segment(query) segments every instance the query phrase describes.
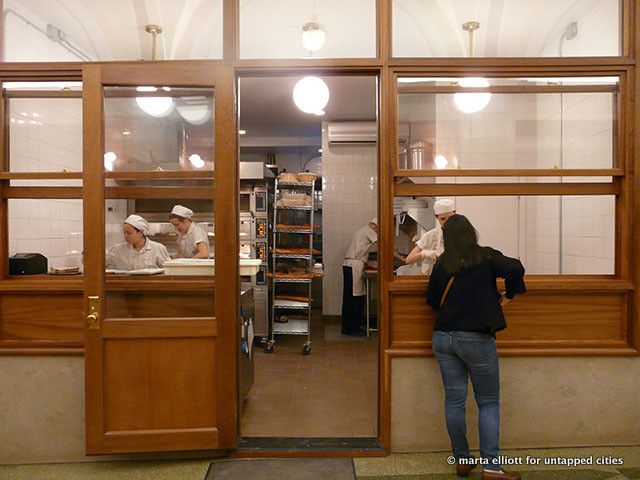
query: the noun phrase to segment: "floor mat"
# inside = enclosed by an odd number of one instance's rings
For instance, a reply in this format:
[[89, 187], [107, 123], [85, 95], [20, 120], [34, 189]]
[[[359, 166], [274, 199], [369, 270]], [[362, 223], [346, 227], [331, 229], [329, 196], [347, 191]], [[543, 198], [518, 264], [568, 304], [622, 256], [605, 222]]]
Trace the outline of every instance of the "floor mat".
[[239, 479], [248, 480], [321, 480], [329, 479], [334, 480], [355, 480], [355, 471], [352, 459], [348, 458], [311, 458], [307, 459], [257, 459], [227, 460], [212, 462], [204, 480], [235, 480]]
[[[562, 470], [550, 471], [532, 471], [520, 472], [523, 480], [618, 480], [622, 477], [617, 473], [607, 472], [592, 470]], [[407, 475], [375, 476], [358, 476], [357, 480], [456, 480], [461, 479], [454, 473], [449, 474], [429, 474]], [[474, 472], [467, 478], [470, 480], [476, 480], [480, 479], [480, 472]]]

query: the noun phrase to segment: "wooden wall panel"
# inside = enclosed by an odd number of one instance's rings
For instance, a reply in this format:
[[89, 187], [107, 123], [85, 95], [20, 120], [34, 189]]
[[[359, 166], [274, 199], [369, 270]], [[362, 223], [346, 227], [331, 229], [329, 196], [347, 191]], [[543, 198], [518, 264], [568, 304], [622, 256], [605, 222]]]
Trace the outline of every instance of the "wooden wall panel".
[[[215, 338], [134, 338], [128, 339], [112, 338], [105, 340], [105, 384], [109, 394], [105, 399], [105, 432], [192, 429], [210, 429], [216, 427], [217, 418], [215, 392], [216, 379]], [[206, 357], [210, 362], [201, 362]]]
[[0, 341], [27, 341], [68, 342], [84, 342], [84, 328], [82, 312], [82, 296], [81, 292], [71, 293], [37, 293], [33, 292], [17, 293], [4, 292], [0, 297]]
[[215, 312], [215, 297], [213, 292], [171, 292], [107, 291], [106, 296], [106, 318], [161, 317], [165, 318], [188, 317], [213, 317]]
[[[534, 291], [521, 296], [505, 307], [508, 328], [498, 334], [498, 342], [506, 345], [530, 347], [556, 345], [560, 346], [581, 345], [609, 347], [616, 345], [624, 346], [628, 341], [628, 331], [627, 292], [581, 292], [575, 291], [553, 292]], [[436, 314], [426, 303], [425, 294], [414, 292], [408, 293], [396, 292], [391, 294], [391, 349], [411, 349], [430, 348], [432, 332]]]

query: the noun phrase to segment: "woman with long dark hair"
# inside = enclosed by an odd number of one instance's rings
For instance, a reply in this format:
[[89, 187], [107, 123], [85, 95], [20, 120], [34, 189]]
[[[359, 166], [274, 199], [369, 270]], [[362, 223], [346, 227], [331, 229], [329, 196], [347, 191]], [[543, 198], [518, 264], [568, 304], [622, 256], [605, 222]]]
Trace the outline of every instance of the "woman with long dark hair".
[[[432, 347], [438, 363], [445, 390], [445, 416], [458, 476], [467, 476], [478, 463], [482, 466], [482, 480], [517, 480], [521, 478], [517, 472], [507, 472], [501, 469], [499, 458], [499, 375], [495, 333], [507, 327], [502, 309], [516, 294], [525, 292], [524, 269], [519, 260], [505, 256], [495, 249], [478, 245], [477, 232], [467, 218], [461, 215], [452, 215], [443, 227], [444, 251], [436, 262], [429, 280], [427, 299], [428, 304], [437, 311]], [[470, 376], [479, 413], [480, 460], [474, 459], [470, 454], [466, 433], [465, 406]], [[496, 278], [505, 278], [505, 293], [499, 294], [496, 283]]]

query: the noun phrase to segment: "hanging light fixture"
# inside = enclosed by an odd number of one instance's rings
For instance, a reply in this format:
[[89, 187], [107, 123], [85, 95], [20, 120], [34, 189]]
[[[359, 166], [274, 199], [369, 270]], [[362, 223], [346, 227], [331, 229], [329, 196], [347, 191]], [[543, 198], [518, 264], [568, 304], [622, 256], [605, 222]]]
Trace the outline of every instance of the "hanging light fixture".
[[[464, 113], [475, 113], [481, 111], [489, 104], [491, 97], [491, 92], [483, 92], [479, 93], [454, 93], [454, 103], [459, 110]], [[486, 88], [490, 86], [489, 82], [486, 78], [480, 77], [464, 77], [458, 83], [459, 86], [465, 88]], [[462, 29], [468, 33], [469, 41], [469, 56], [474, 57], [474, 48], [473, 37], [474, 31], [478, 29], [480, 25], [479, 22], [471, 21], [463, 24]]]
[[322, 48], [326, 40], [326, 33], [318, 21], [316, 13], [316, 2], [313, 0], [311, 21], [307, 22], [302, 26], [301, 41], [305, 49], [308, 50], [310, 55]]
[[296, 84], [293, 91], [293, 99], [296, 106], [303, 112], [312, 114], [321, 115], [328, 102], [330, 94], [328, 87], [324, 81], [320, 78], [315, 76], [307, 76], [299, 80]]
[[190, 97], [182, 99], [182, 103], [177, 105], [176, 108], [178, 112], [182, 117], [185, 120], [191, 124], [196, 125], [201, 125], [207, 122], [210, 117], [209, 103], [206, 97]]
[[[174, 106], [172, 97], [152, 96], [145, 96], [143, 97], [136, 97], [136, 104], [146, 113], [155, 117], [162, 117], [167, 115], [170, 113]], [[152, 52], [151, 54], [152, 60], [156, 60], [156, 53], [157, 35], [163, 32], [162, 27], [151, 24], [145, 26], [145, 31], [152, 35]], [[141, 92], [156, 92], [158, 89], [152, 86], [141, 86], [136, 88], [136, 91]], [[170, 91], [170, 87], [163, 87], [163, 91]]]
[[310, 53], [315, 52], [322, 48], [326, 40], [326, 33], [325, 31], [317, 20], [317, 16], [314, 12], [312, 15], [311, 21], [304, 24], [302, 28], [301, 41], [303, 45]]
[[[155, 117], [164, 117], [170, 113], [174, 105], [172, 97], [156, 96], [145, 96], [141, 97], [136, 97], [136, 104], [146, 113]], [[140, 86], [135, 88], [137, 92], [156, 92], [158, 88], [151, 86]]]

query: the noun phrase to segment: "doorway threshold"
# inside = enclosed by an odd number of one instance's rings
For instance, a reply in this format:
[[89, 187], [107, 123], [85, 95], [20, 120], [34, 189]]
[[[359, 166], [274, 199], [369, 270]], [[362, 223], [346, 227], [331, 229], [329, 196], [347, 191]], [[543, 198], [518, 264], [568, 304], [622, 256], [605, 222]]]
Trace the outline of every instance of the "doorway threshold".
[[373, 438], [365, 437], [361, 438], [349, 437], [342, 438], [312, 437], [245, 437], [240, 439], [238, 446], [238, 451], [249, 454], [252, 453], [267, 453], [265, 452], [282, 453], [286, 452], [293, 453], [309, 453], [314, 452], [323, 453], [327, 452], [346, 453], [351, 452], [357, 454], [369, 454], [372, 456], [384, 455], [385, 451], [377, 438]]

